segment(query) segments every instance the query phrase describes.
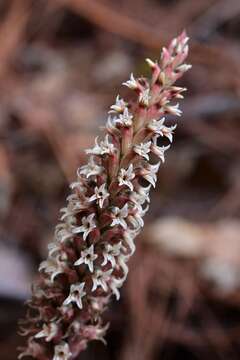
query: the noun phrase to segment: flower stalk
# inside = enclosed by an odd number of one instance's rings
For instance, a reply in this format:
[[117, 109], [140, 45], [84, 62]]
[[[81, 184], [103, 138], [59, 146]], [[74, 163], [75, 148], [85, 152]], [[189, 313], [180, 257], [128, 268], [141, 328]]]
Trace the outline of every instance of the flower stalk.
[[96, 138], [94, 147], [85, 151], [89, 156], [89, 163], [79, 168], [77, 172], [77, 180], [71, 184], [72, 193], [67, 197], [67, 206], [61, 210], [60, 222], [56, 227], [54, 240], [49, 246], [48, 258], [39, 265], [40, 276], [32, 289], [32, 297], [28, 302], [28, 311], [25, 319], [21, 324], [22, 334], [28, 337], [27, 344], [20, 354], [19, 359], [28, 356], [40, 360], [68, 360], [76, 358], [79, 353], [84, 350], [90, 340], [98, 339], [104, 341], [104, 336], [108, 326], [103, 323], [102, 315], [113, 293], [119, 300], [120, 290], [128, 274], [128, 261], [135, 250], [134, 239], [144, 225], [143, 218], [148, 209], [150, 186], [155, 187], [159, 167], [165, 160], [165, 152], [170, 146], [160, 145], [159, 141], [165, 137], [171, 144], [176, 126], [166, 126], [164, 116], [170, 115], [182, 116], [178, 104], [171, 104], [178, 99], [182, 99], [185, 88], [177, 87], [173, 84], [191, 67], [184, 63], [188, 53], [187, 36], [184, 32], [171, 42], [168, 48], [163, 48], [159, 63], [146, 59], [152, 74], [150, 79], [130, 77], [124, 84], [136, 94], [137, 99], [129, 103], [117, 96], [115, 104], [111, 106], [103, 140]]

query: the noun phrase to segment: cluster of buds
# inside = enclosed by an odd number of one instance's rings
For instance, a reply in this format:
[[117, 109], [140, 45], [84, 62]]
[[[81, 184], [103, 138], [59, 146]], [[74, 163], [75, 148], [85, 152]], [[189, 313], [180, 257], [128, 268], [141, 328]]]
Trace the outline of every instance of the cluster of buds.
[[175, 81], [183, 75], [191, 66], [184, 63], [188, 53], [187, 36], [183, 33], [171, 42], [168, 48], [163, 48], [159, 62], [147, 61], [152, 73], [151, 79], [141, 78], [135, 79], [133, 75], [123, 84], [133, 90], [137, 98], [128, 103], [118, 96], [115, 104], [111, 106], [103, 140], [96, 139], [94, 147], [86, 151], [89, 156], [89, 163], [77, 169], [77, 181], [71, 184], [72, 193], [67, 197], [67, 206], [61, 210], [61, 222], [56, 227], [54, 241], [49, 244], [48, 258], [39, 265], [40, 277], [33, 287], [31, 300], [28, 301], [28, 310], [26, 318], [21, 325], [22, 334], [28, 337], [27, 345], [19, 355], [19, 359], [28, 356], [40, 360], [68, 360], [76, 358], [80, 352], [86, 348], [88, 341], [98, 339], [103, 341], [107, 326], [103, 322], [102, 315], [113, 293], [118, 300], [120, 296], [119, 290], [128, 275], [127, 263], [135, 248], [134, 239], [144, 225], [143, 217], [148, 209], [150, 188], [155, 185], [160, 164], [164, 162], [164, 153], [170, 147], [158, 143], [165, 137], [171, 143], [176, 126], [166, 126], [164, 115], [170, 114], [180, 116], [181, 112], [177, 104], [169, 102], [183, 98], [182, 93], [187, 89], [174, 86]]

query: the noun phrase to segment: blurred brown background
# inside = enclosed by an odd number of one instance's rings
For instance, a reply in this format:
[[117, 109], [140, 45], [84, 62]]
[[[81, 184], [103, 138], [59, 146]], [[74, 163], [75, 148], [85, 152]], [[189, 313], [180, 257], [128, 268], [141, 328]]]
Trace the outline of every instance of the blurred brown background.
[[113, 302], [105, 318], [112, 323], [107, 337], [108, 347], [94, 342], [79, 359], [145, 360], [196, 359], [239, 359], [240, 355], [240, 160], [240, 65], [240, 0], [100, 0], [1, 0], [0, 6], [0, 272], [0, 359], [5, 360], [16, 359], [16, 348], [23, 340], [16, 335], [18, 318], [24, 314], [23, 302], [29, 297], [31, 280], [37, 275], [38, 262], [46, 256], [46, 247], [53, 235], [53, 230], [58, 218], [58, 210], [64, 203], [70, 181], [74, 180], [76, 168], [85, 161], [84, 149], [92, 144], [99, 127], [105, 122], [108, 108], [119, 92], [124, 95], [124, 89], [120, 89], [120, 84], [127, 79], [132, 70], [136, 75], [145, 74], [148, 70], [143, 59], [147, 56], [157, 60], [160, 48], [185, 28], [191, 38], [190, 61], [194, 66], [181, 82], [189, 90], [182, 104], [184, 115], [179, 121], [174, 144], [167, 156], [166, 164], [160, 169], [158, 186], [152, 194], [151, 210], [146, 218], [146, 225], [142, 234], [137, 240], [137, 250], [130, 264], [130, 274], [119, 303]]

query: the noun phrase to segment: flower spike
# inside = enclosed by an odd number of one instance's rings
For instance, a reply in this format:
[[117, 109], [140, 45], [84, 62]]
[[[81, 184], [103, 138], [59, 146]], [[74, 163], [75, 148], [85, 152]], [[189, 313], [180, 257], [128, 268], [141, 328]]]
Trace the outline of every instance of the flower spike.
[[[31, 299], [27, 303], [35, 312], [33, 317], [32, 311], [28, 312], [22, 328], [22, 334], [28, 337], [25, 348], [21, 349], [20, 359], [29, 356], [37, 360], [74, 360], [86, 347], [90, 340], [104, 340], [108, 325], [104, 324], [102, 315], [113, 294], [118, 301], [120, 294], [120, 289], [126, 279], [128, 272], [128, 261], [136, 249], [134, 240], [144, 225], [143, 218], [150, 204], [150, 189], [156, 185], [158, 168], [165, 160], [165, 153], [169, 148], [173, 140], [173, 134], [176, 126], [166, 124], [168, 115], [178, 116], [182, 114], [176, 99], [182, 99], [185, 89], [174, 84], [191, 66], [184, 63], [188, 53], [188, 39], [185, 32], [172, 41], [168, 47], [163, 48], [159, 61], [146, 60], [151, 70], [151, 78], [136, 78], [131, 74], [130, 79], [123, 84], [137, 93], [134, 101], [128, 102], [117, 96], [115, 104], [110, 107], [103, 140], [96, 138], [94, 147], [85, 151], [89, 156], [89, 162], [77, 170], [77, 180], [70, 185], [71, 193], [67, 198], [67, 205], [61, 209], [60, 223], [56, 226], [54, 240], [48, 245], [48, 258], [40, 264], [38, 281], [33, 286]], [[161, 143], [164, 137], [168, 140], [169, 145]]]

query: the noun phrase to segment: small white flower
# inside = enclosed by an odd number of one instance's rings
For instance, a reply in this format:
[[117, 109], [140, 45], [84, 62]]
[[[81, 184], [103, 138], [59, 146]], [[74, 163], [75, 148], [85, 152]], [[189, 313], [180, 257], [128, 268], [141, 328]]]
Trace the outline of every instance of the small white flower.
[[115, 149], [114, 145], [110, 142], [109, 141], [109, 137], [110, 136], [106, 135], [103, 141], [100, 142], [100, 144], [98, 144], [98, 136], [95, 140], [95, 144], [94, 148], [90, 149], [87, 149], [86, 152], [88, 154], [96, 155], [113, 154]]
[[109, 287], [110, 287], [113, 293], [116, 297], [116, 300], [119, 300], [120, 299], [120, 295], [119, 288], [122, 286], [125, 279], [117, 279], [114, 277], [112, 277], [110, 283], [109, 282]]
[[121, 226], [125, 229], [127, 228], [127, 224], [125, 220], [126, 217], [127, 219], [128, 213], [128, 204], [126, 203], [123, 208], [119, 209], [118, 207], [114, 207], [112, 210], [113, 218], [111, 225], [112, 227], [116, 225], [120, 225]]
[[81, 282], [83, 283], [72, 284], [70, 288], [70, 293], [68, 297], [64, 300], [63, 305], [65, 306], [71, 303], [71, 302], [75, 302], [80, 310], [83, 306], [82, 303], [82, 299], [86, 294], [87, 293], [83, 290], [85, 285], [85, 282]]
[[44, 271], [45, 273], [50, 275], [50, 281], [53, 282], [56, 276], [62, 273], [64, 273], [65, 269], [65, 264], [62, 262], [57, 258], [56, 259], [52, 258], [48, 258], [48, 259], [42, 262], [41, 263], [39, 267], [39, 271]]
[[157, 65], [157, 63], [148, 58], [146, 58], [146, 60], [147, 64], [151, 67], [149, 68], [155, 68]]
[[131, 201], [132, 201], [136, 204], [138, 204], [142, 205], [146, 202], [150, 202], [149, 194], [151, 186], [152, 185], [150, 185], [146, 187], [140, 186], [137, 192], [133, 192], [130, 197]]
[[163, 118], [159, 120], [153, 120], [148, 124], [148, 128], [153, 131], [154, 131], [155, 134], [160, 134], [158, 135], [164, 136], [168, 138], [171, 143], [173, 139], [173, 131], [176, 129], [177, 125], [176, 125], [169, 127], [165, 126], [164, 124], [165, 118]]
[[149, 123], [147, 127], [155, 133], [159, 135], [162, 130], [162, 129], [165, 125], [164, 126], [165, 119], [164, 117], [158, 120], [154, 119]]
[[94, 254], [94, 246], [93, 243], [90, 247], [82, 251], [81, 252], [81, 257], [73, 264], [76, 266], [83, 264], [86, 264], [91, 272], [93, 272], [93, 266], [94, 260], [99, 256], [96, 254]]
[[127, 81], [122, 84], [126, 86], [129, 88], [134, 90], [138, 88], [139, 86], [138, 82], [135, 79], [132, 73], [131, 72], [130, 78], [131, 79]]
[[48, 248], [49, 256], [51, 257], [55, 255], [55, 256], [57, 255], [58, 257], [61, 251], [61, 245], [59, 243], [55, 242], [52, 242], [48, 244]]
[[153, 142], [151, 146], [151, 150], [154, 154], [158, 156], [163, 163], [165, 162], [165, 151], [169, 149], [170, 147], [170, 145], [166, 146], [159, 147], [157, 144], [157, 138], [159, 137], [155, 136], [153, 139]]
[[164, 136], [168, 138], [171, 143], [172, 143], [173, 139], [173, 132], [176, 128], [177, 126], [175, 123], [175, 125], [168, 127], [165, 126], [162, 130], [162, 134], [164, 134], [161, 136]]
[[55, 237], [57, 242], [59, 242], [63, 243], [67, 241], [72, 239], [73, 235], [71, 230], [68, 224], [64, 223], [61, 223], [57, 225], [55, 229]]
[[88, 164], [81, 167], [77, 170], [78, 175], [81, 174], [87, 177], [88, 178], [91, 176], [99, 175], [103, 173], [104, 169], [103, 167], [96, 164], [93, 157], [90, 157]]
[[36, 358], [40, 346], [36, 343], [33, 336], [30, 336], [27, 340], [27, 346], [21, 354], [19, 354], [18, 359], [20, 360], [24, 357], [29, 357]]
[[138, 230], [144, 226], [144, 222], [142, 218], [144, 216], [148, 209], [148, 206], [143, 210], [142, 206], [138, 204], [135, 207], [135, 214], [130, 216], [129, 218], [129, 222], [133, 225], [134, 228]]
[[110, 278], [111, 274], [113, 270], [113, 269], [106, 271], [105, 272], [99, 269], [92, 275], [93, 286], [92, 287], [92, 291], [95, 291], [99, 285], [105, 292], [107, 292], [108, 288], [107, 284]]
[[[76, 181], [70, 184], [70, 188], [73, 189], [77, 189], [80, 193], [85, 194], [87, 189], [86, 188], [85, 184], [83, 183], [83, 179], [82, 179], [79, 177], [80, 178]], [[77, 172], [78, 176], [79, 176], [78, 172], [79, 170], [78, 168]], [[72, 195], [74, 195], [73, 193]], [[68, 201], [68, 198], [67, 199]]]
[[133, 166], [134, 165], [130, 164], [127, 170], [123, 168], [120, 169], [120, 173], [118, 177], [118, 181], [120, 186], [125, 185], [132, 191], [133, 191], [133, 186], [132, 181], [135, 177], [135, 174], [133, 170]]
[[183, 64], [177, 67], [177, 71], [181, 72], [185, 72], [192, 68], [192, 65], [188, 64]]
[[106, 243], [105, 248], [103, 252], [104, 260], [102, 264], [102, 266], [105, 266], [109, 260], [113, 268], [116, 266], [116, 262], [115, 257], [119, 256], [120, 254], [122, 245], [120, 241], [119, 243], [113, 245], [107, 244]]
[[134, 145], [133, 148], [134, 152], [136, 153], [147, 160], [149, 160], [149, 156], [148, 153], [150, 152], [151, 142], [152, 141], [150, 141], [146, 143], [142, 143], [138, 145]]
[[97, 323], [97, 325], [86, 325], [82, 331], [84, 338], [94, 340], [98, 340], [102, 341], [106, 346], [106, 341], [104, 338], [104, 337], [109, 326], [109, 324], [106, 324], [103, 328], [100, 324], [100, 327]]
[[122, 113], [126, 107], [127, 105], [127, 104], [124, 100], [119, 97], [119, 94], [116, 98], [116, 100], [115, 104], [110, 107], [111, 111], [110, 109], [109, 113]]
[[150, 89], [148, 88], [143, 90], [142, 90], [139, 96], [139, 103], [145, 106], [148, 106], [149, 104], [149, 102], [151, 98], [150, 93]]
[[118, 279], [119, 286], [122, 286], [121, 281], [122, 283], [126, 280], [128, 273], [129, 270], [127, 264], [126, 264], [129, 259], [129, 256], [127, 255], [121, 254], [118, 259], [118, 264], [122, 270], [123, 272], [123, 277], [120, 279]]
[[57, 334], [58, 330], [56, 323], [52, 322], [51, 323], [43, 325], [43, 329], [35, 335], [35, 338], [41, 338], [45, 337], [47, 342], [51, 341]]
[[[60, 213], [61, 212], [64, 214], [61, 216], [61, 220], [63, 220], [64, 218], [63, 228], [65, 227], [69, 229], [70, 229], [72, 225], [75, 225], [76, 221], [74, 214], [73, 204], [75, 204], [75, 201], [76, 200], [72, 201], [71, 200], [71, 204], [70, 202], [67, 207], [60, 209]], [[86, 206], [84, 207], [83, 208], [81, 203], [81, 209], [86, 209]], [[77, 203], [78, 201], [80, 206], [80, 202], [78, 200], [76, 201]]]
[[106, 189], [106, 184], [102, 184], [99, 188], [97, 187], [95, 187], [94, 194], [89, 198], [89, 202], [96, 201], [99, 205], [100, 208], [102, 208], [105, 200], [106, 199], [110, 196], [108, 195], [110, 195]]
[[76, 212], [80, 212], [81, 210], [85, 210], [88, 208], [88, 204], [86, 200], [83, 201], [78, 198], [76, 193], [71, 195], [73, 196], [69, 196], [68, 199], [68, 203], [67, 207], [60, 209], [60, 211], [62, 214], [60, 218], [61, 221], [64, 221], [64, 223], [69, 225], [71, 228], [71, 225], [75, 225], [76, 221], [76, 216], [75, 218]]
[[61, 217], [59, 218], [62, 220], [66, 219], [66, 218], [70, 219], [71, 222], [74, 222], [75, 220], [73, 216], [74, 212], [72, 211], [71, 206], [67, 205], [69, 206], [60, 209], [60, 212], [63, 213]]
[[139, 231], [140, 231], [141, 227], [142, 227], [137, 220], [135, 216], [131, 215], [130, 217], [129, 215], [129, 222], [130, 222], [134, 229], [134, 230]]
[[155, 165], [148, 165], [148, 168], [142, 170], [142, 174], [143, 178], [145, 178], [154, 188], [157, 180], [157, 177], [156, 172], [157, 174], [160, 164], [160, 162]]
[[166, 105], [164, 107], [164, 111], [165, 111], [170, 114], [177, 116], [181, 116], [182, 115], [182, 111], [179, 108], [179, 104], [177, 104], [172, 106], [168, 105], [170, 106]]
[[184, 97], [181, 93], [187, 90], [186, 88], [174, 86], [171, 86], [171, 90], [174, 94], [174, 97], [177, 99], [184, 99]]
[[115, 121], [115, 123], [117, 123], [123, 126], [127, 127], [131, 127], [132, 125], [132, 121], [133, 115], [130, 114], [127, 107], [126, 107], [123, 112], [123, 114], [120, 114], [118, 118]]
[[83, 217], [82, 220], [82, 225], [78, 227], [76, 227], [71, 231], [76, 234], [82, 232], [83, 234], [83, 238], [85, 241], [87, 237], [90, 232], [95, 228], [96, 228], [96, 224], [94, 220], [95, 215], [94, 213], [87, 216], [88, 217]]
[[72, 354], [68, 345], [66, 342], [61, 342], [60, 344], [55, 346], [54, 349], [54, 355], [53, 360], [69, 360], [72, 355]]
[[137, 234], [137, 232], [135, 235], [135, 232], [125, 231], [124, 234], [124, 239], [127, 245], [130, 250], [130, 252], [129, 256], [133, 255], [134, 251], [135, 253], [136, 247], [134, 243], [134, 239]]
[[[78, 194], [77, 193], [73, 193], [75, 194], [72, 194], [67, 197], [67, 201], [69, 202], [67, 210], [61, 210], [66, 213], [64, 214], [63, 213], [63, 217], [69, 216], [72, 213], [74, 216], [76, 211], [78, 212], [82, 210], [86, 210], [87, 206], [88, 208], [88, 203], [86, 198], [80, 199]], [[82, 198], [84, 193], [81, 189], [80, 192], [82, 196]], [[72, 220], [76, 220], [75, 215]], [[69, 223], [69, 220], [66, 221]], [[74, 224], [74, 221], [71, 223]], [[66, 214], [66, 216], [64, 215]]]
[[173, 49], [177, 46], [178, 42], [178, 39], [177, 38], [173, 38], [171, 41], [170, 46], [171, 49]]

